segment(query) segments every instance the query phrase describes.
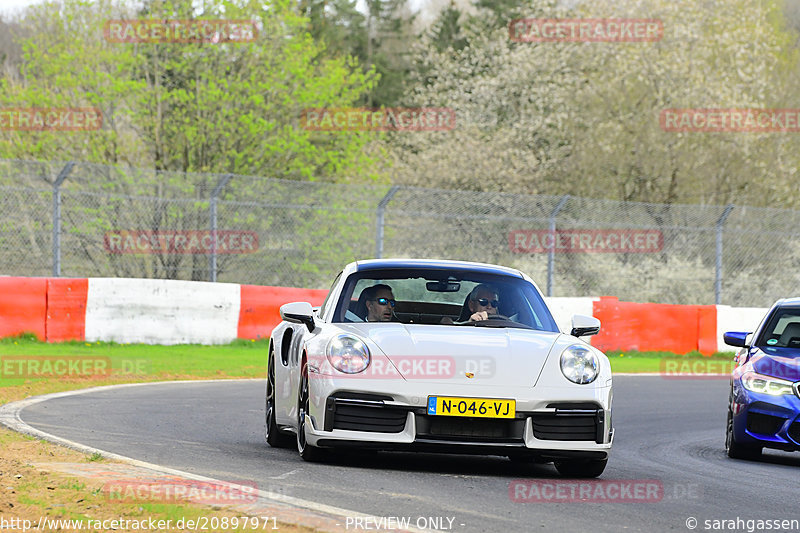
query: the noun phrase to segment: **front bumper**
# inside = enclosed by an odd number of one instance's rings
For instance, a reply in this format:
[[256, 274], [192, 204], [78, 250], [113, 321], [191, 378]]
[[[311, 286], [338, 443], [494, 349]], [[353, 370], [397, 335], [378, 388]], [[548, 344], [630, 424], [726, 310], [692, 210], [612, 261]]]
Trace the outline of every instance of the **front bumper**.
[[733, 429], [736, 440], [742, 443], [789, 451], [800, 451], [800, 399], [795, 395], [786, 395], [776, 396], [749, 391], [743, 388], [740, 383], [735, 389], [733, 409]]
[[[309, 417], [306, 421], [306, 439], [312, 445], [322, 447], [364, 447], [383, 450], [405, 450], [492, 455], [533, 455], [544, 459], [581, 458], [603, 459], [607, 457], [613, 442], [611, 410], [611, 387], [588, 386], [544, 387], [512, 389], [493, 386], [455, 387], [449, 384], [391, 383], [392, 393], [386, 393], [388, 382], [376, 383], [361, 380], [356, 388], [353, 380], [330, 384], [317, 389], [317, 395], [312, 394]], [[513, 398], [516, 402], [515, 419], [500, 419], [427, 415], [427, 395], [485, 398]]]

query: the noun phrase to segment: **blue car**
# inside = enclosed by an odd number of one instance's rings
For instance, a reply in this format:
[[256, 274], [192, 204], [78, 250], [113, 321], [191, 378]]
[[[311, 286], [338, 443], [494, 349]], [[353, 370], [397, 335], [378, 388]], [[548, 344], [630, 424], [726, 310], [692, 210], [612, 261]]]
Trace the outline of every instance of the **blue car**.
[[758, 459], [764, 447], [788, 451], [800, 451], [800, 298], [781, 299], [773, 305], [755, 332], [728, 332], [723, 335], [726, 344], [741, 348], [736, 357], [737, 365], [732, 373], [726, 435], [726, 449], [728, 457], [740, 459]]

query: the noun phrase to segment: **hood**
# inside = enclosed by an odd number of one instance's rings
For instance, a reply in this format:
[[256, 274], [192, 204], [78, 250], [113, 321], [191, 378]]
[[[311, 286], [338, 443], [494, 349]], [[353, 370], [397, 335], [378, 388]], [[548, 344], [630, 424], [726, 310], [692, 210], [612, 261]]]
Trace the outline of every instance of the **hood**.
[[[535, 384], [554, 343], [561, 334], [525, 329], [464, 326], [403, 324], [395, 323], [358, 323], [341, 327], [369, 341], [371, 348], [377, 348], [391, 362], [398, 374], [408, 381], [435, 383], [460, 383], [480, 385], [499, 385], [517, 387], [531, 386]], [[373, 362], [378, 364], [378, 358], [373, 358]]]
[[788, 348], [760, 347], [761, 352], [752, 358], [751, 362], [753, 370], [760, 374], [783, 379], [793, 382], [800, 381], [800, 350]]

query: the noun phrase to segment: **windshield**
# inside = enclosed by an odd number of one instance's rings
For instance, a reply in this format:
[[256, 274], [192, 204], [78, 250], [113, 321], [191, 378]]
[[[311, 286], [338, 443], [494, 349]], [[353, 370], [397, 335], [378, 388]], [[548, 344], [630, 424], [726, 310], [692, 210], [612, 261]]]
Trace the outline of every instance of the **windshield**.
[[777, 348], [800, 348], [800, 308], [796, 307], [777, 308], [770, 318], [756, 343], [757, 346], [767, 346]]
[[381, 269], [354, 273], [347, 279], [332, 322], [390, 321], [411, 324], [499, 327], [513, 327], [558, 332], [558, 327], [540, 295], [533, 285], [522, 278], [477, 272], [452, 271], [444, 269]]

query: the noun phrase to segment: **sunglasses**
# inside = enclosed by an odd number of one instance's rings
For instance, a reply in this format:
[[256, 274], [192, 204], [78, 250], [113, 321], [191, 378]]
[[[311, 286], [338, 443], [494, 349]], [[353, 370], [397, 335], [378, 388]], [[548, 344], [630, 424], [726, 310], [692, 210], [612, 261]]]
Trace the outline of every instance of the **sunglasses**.
[[475, 300], [478, 304], [484, 307], [491, 305], [491, 307], [496, 308], [498, 307], [498, 300], [491, 300], [491, 301], [485, 298], [482, 298]]
[[393, 299], [382, 298], [378, 298], [371, 301], [375, 301], [382, 306], [391, 305], [391, 307], [395, 307], [396, 301]]

